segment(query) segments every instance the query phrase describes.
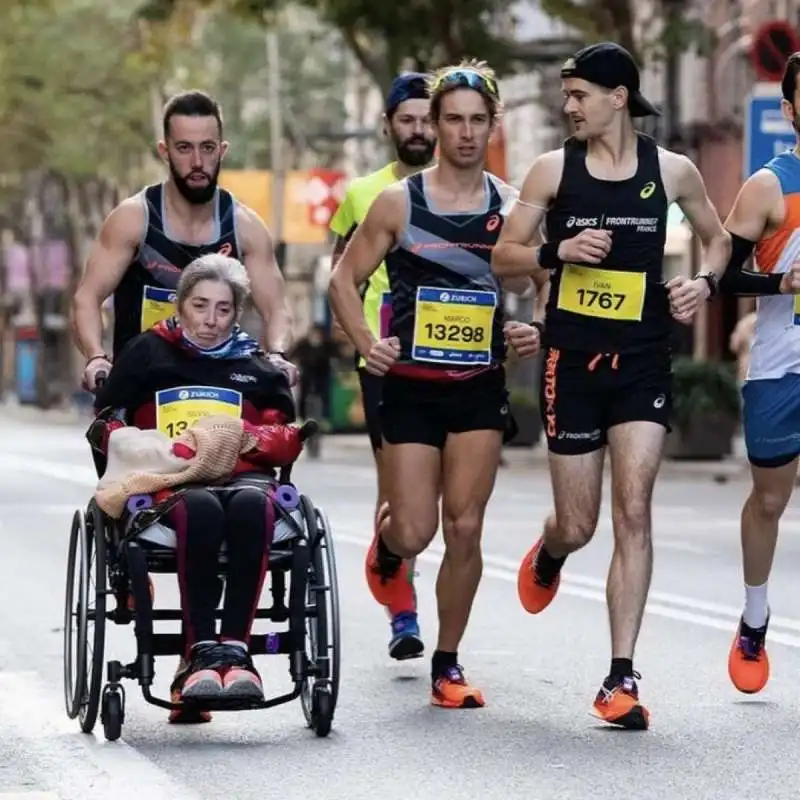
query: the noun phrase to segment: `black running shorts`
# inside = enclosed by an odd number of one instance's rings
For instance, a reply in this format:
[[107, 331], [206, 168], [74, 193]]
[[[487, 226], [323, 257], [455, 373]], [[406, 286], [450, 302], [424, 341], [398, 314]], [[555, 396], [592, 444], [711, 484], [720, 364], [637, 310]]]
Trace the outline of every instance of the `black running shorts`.
[[448, 435], [480, 430], [497, 430], [503, 432], [505, 441], [517, 433], [510, 412], [504, 369], [494, 369], [468, 379], [445, 382], [391, 375], [385, 376], [380, 416], [383, 436], [389, 444], [417, 443], [443, 449]]
[[672, 380], [670, 352], [656, 353], [649, 352], [626, 355], [602, 354], [548, 347], [544, 352], [540, 390], [540, 408], [548, 449], [555, 454], [576, 455], [590, 453], [607, 445], [607, 430], [619, 424], [636, 421], [649, 421], [662, 425], [670, 432], [669, 420], [672, 408]]
[[384, 378], [367, 372], [365, 368], [361, 367], [357, 369], [361, 389], [362, 401], [366, 425], [373, 452], [381, 450], [382, 441], [380, 412], [380, 406], [383, 382]]

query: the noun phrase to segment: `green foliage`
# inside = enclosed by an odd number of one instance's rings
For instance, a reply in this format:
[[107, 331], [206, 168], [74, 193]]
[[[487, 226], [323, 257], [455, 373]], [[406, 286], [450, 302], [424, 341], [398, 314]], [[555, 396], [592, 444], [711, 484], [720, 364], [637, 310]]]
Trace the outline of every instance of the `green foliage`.
[[714, 32], [699, 20], [691, 18], [688, 13], [688, 4], [683, 0], [655, 0], [648, 19], [638, 20], [640, 32], [638, 39], [635, 33], [637, 20], [635, 16], [636, 0], [541, 0], [541, 7], [544, 12], [574, 28], [589, 43], [600, 41], [615, 41], [627, 48], [640, 62], [653, 62], [662, 60], [671, 54], [681, 53], [695, 48], [702, 54], [708, 53], [714, 44]]
[[123, 174], [141, 162], [143, 153], [152, 142], [151, 114], [149, 88], [160, 73], [160, 65], [143, 52], [140, 32], [131, 22], [131, 3], [106, 4], [98, 0], [55, 0], [51, 3], [20, 1], [0, 5], [0, 134], [5, 144], [0, 157], [0, 173], [35, 168], [48, 167], [73, 176], [113, 176]]
[[[208, 8], [201, 28], [197, 33], [197, 47], [185, 50], [175, 62], [179, 73], [186, 72], [192, 76], [192, 85], [208, 91], [220, 100], [224, 110], [226, 135], [233, 145], [226, 158], [227, 168], [270, 168], [270, 109], [267, 100], [269, 78], [264, 27], [247, 17], [231, 14], [225, 8]], [[280, 24], [281, 103], [288, 140], [302, 139], [303, 135], [330, 126], [332, 120], [339, 124], [344, 115], [342, 86], [345, 79], [345, 64], [336, 58], [337, 32], [322, 26], [306, 9], [300, 9], [292, 24]], [[179, 88], [187, 88], [184, 80]]]
[[[431, 69], [469, 57], [477, 57], [487, 60], [501, 75], [513, 68], [514, 47], [512, 36], [514, 20], [511, 11], [515, 4], [515, 0], [407, 0], [397, 3], [372, 0], [297, 0], [297, 4], [314, 12], [322, 22], [338, 30], [350, 50], [384, 90], [400, 69], [410, 64], [416, 68]], [[194, 0], [196, 8], [216, 8], [267, 24], [282, 5], [280, 0]], [[149, 0], [144, 13], [163, 20], [187, 6], [192, 0]]]
[[686, 427], [691, 419], [699, 414], [706, 415], [710, 414], [737, 418], [740, 410], [740, 394], [734, 366], [726, 362], [714, 361], [699, 361], [686, 357], [678, 357], [673, 360], [673, 410], [672, 419], [678, 428]]

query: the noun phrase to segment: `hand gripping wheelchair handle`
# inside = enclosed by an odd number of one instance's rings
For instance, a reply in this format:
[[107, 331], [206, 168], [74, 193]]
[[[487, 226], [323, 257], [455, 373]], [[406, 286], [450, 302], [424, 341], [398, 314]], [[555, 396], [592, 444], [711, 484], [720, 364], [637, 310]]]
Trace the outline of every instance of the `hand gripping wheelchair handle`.
[[108, 373], [104, 371], [99, 371], [95, 376], [95, 393], [105, 383], [108, 377]]

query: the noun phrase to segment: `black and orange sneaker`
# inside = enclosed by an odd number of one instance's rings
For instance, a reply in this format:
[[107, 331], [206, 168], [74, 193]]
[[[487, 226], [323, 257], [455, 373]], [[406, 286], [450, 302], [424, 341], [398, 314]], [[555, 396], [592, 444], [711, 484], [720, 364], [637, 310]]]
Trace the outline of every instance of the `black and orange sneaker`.
[[400, 557], [390, 552], [376, 533], [373, 539], [365, 560], [365, 570], [367, 583], [373, 597], [379, 604], [387, 607], [393, 605], [396, 599], [407, 594], [409, 585], [413, 585], [413, 578], [410, 574], [408, 564]]
[[485, 701], [481, 691], [469, 685], [464, 675], [463, 668], [459, 665], [453, 665], [445, 669], [438, 677], [433, 680], [431, 701], [433, 705], [445, 708], [458, 709], [470, 709], [484, 707]]
[[635, 671], [632, 676], [608, 676], [604, 681], [595, 699], [593, 706], [596, 716], [605, 722], [632, 730], [647, 730], [649, 726], [649, 713], [645, 707], [640, 704], [636, 679], [641, 679], [641, 675]]
[[536, 572], [536, 560], [544, 542], [544, 536], [542, 535], [532, 548], [528, 551], [519, 568], [517, 585], [519, 599], [524, 609], [531, 614], [537, 614], [545, 610], [556, 596], [560, 583], [560, 572], [550, 579], [544, 579]]
[[734, 686], [741, 692], [747, 694], [754, 694], [760, 692], [768, 682], [770, 675], [770, 664], [765, 642], [769, 621], [769, 613], [765, 624], [759, 628], [751, 628], [741, 619], [729, 653], [728, 666], [729, 676]]

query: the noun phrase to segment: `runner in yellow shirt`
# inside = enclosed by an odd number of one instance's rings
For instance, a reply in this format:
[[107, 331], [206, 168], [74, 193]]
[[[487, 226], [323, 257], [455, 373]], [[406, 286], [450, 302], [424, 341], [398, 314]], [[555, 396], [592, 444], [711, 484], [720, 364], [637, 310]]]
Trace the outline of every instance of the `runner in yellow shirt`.
[[[430, 165], [433, 160], [437, 142], [431, 125], [426, 75], [419, 73], [407, 73], [397, 77], [393, 83], [385, 104], [384, 132], [392, 141], [397, 159], [374, 173], [352, 180], [345, 197], [331, 221], [330, 228], [337, 235], [332, 258], [335, 265], [357, 225], [361, 223], [374, 199], [388, 186]], [[424, 649], [418, 626], [416, 600], [413, 583], [408, 582], [407, 591], [399, 593], [388, 609], [391, 621], [390, 657], [399, 660], [421, 657]], [[378, 494], [376, 508], [376, 523], [386, 500], [386, 487], [381, 462], [382, 439], [379, 410], [383, 378], [366, 372], [364, 358], [357, 357], [357, 370], [361, 387], [363, 408], [375, 460], [378, 480]], [[390, 306], [388, 302], [389, 285], [385, 264], [381, 264], [361, 290], [367, 324], [377, 339], [387, 335]], [[408, 567], [408, 574], [413, 576], [413, 561]]]

